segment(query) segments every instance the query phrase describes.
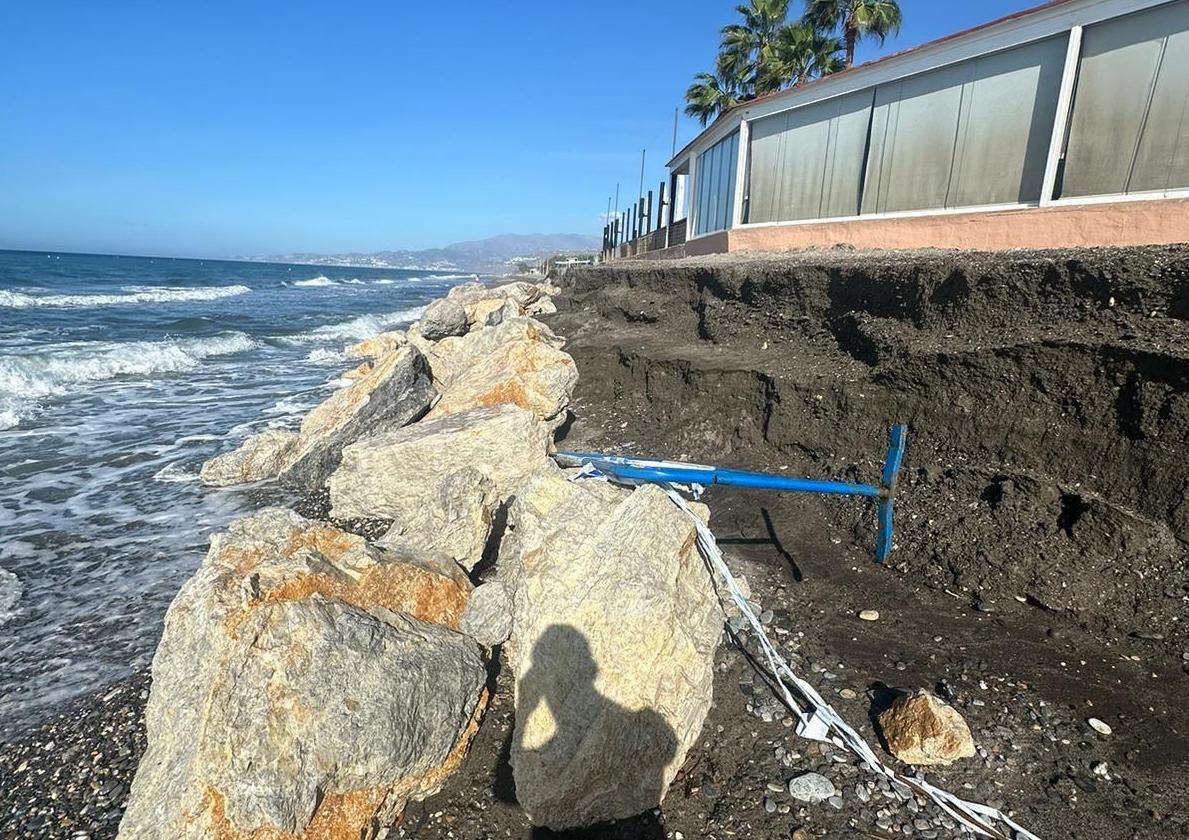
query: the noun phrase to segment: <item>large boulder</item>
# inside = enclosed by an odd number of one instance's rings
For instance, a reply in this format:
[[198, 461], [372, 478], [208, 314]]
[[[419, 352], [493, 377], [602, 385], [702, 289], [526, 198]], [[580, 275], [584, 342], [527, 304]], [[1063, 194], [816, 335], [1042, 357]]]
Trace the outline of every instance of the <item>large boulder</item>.
[[441, 555], [470, 571], [481, 559], [492, 529], [494, 515], [502, 500], [495, 483], [476, 467], [467, 465], [446, 473], [426, 475], [426, 487], [418, 495], [418, 503], [403, 505], [393, 526], [377, 543], [382, 546], [401, 547], [421, 555]]
[[494, 507], [506, 501], [530, 473], [548, 463], [549, 429], [531, 413], [513, 405], [501, 405], [426, 419], [407, 427], [368, 438], [343, 449], [341, 464], [328, 481], [333, 517], [393, 519], [398, 538], [413, 546], [437, 546], [469, 569], [477, 563], [490, 530], [490, 515]]
[[480, 407], [510, 403], [530, 411], [543, 420], [559, 420], [569, 404], [578, 378], [577, 368], [572, 358], [562, 350], [564, 341], [543, 324], [531, 318], [516, 317], [501, 321], [498, 325], [474, 331], [460, 338], [448, 339], [449, 345], [441, 341], [435, 349], [434, 378], [443, 395], [430, 414], [435, 417]]
[[926, 691], [921, 690], [898, 698], [879, 718], [880, 730], [891, 753], [903, 762], [914, 765], [948, 765], [956, 760], [974, 756], [976, 751], [970, 729], [958, 711]]
[[550, 464], [522, 487], [509, 511], [510, 530], [501, 547], [500, 568], [514, 590], [513, 629], [509, 644], [515, 683], [516, 722], [511, 754], [518, 800], [536, 825], [565, 829], [627, 817], [657, 806], [698, 735], [711, 704], [714, 654], [723, 621], [712, 579], [696, 547], [694, 523], [658, 488], [644, 485], [630, 492], [593, 480], [572, 481]]
[[467, 312], [459, 302], [448, 298], [437, 300], [427, 307], [419, 322], [419, 331], [424, 338], [433, 341], [452, 336], [461, 335], [467, 331], [468, 325]]
[[407, 344], [406, 332], [399, 330], [381, 333], [363, 340], [346, 348], [345, 353], [351, 356], [372, 359], [385, 356], [398, 350]]
[[426, 565], [370, 547], [362, 538], [274, 507], [239, 522], [214, 537], [207, 558], [171, 604], [152, 670], [152, 689], [145, 713], [149, 744], [134, 780], [119, 835], [123, 838], [371, 837], [398, 817], [407, 800], [432, 795], [462, 758], [483, 709], [485, 672], [478, 645], [455, 630], [471, 588], [460, 571]]
[[516, 301], [509, 298], [487, 298], [470, 303], [465, 307], [472, 329], [480, 329], [485, 326], [493, 326], [508, 318], [519, 317], [524, 314], [522, 309]]
[[343, 447], [364, 435], [402, 426], [422, 416], [428, 408], [435, 393], [425, 358], [416, 347], [406, 346], [376, 360], [368, 370], [307, 414], [294, 440], [272, 432], [250, 437], [236, 450], [219, 456], [204, 464], [199, 478], [209, 484], [227, 484], [278, 477], [286, 483], [315, 488], [323, 483], [337, 464]]
[[515, 281], [505, 284], [490, 286], [477, 282], [461, 284], [452, 287], [447, 294], [448, 299], [458, 302], [464, 307], [482, 300], [501, 300], [510, 298], [522, 307], [526, 307], [547, 293], [545, 288], [537, 284], [525, 281]]
[[218, 456], [204, 463], [200, 472], [200, 481], [208, 485], [223, 486], [247, 483], [274, 478], [289, 465], [298, 446], [299, 436], [296, 432], [285, 430], [269, 430], [249, 437], [235, 450]]

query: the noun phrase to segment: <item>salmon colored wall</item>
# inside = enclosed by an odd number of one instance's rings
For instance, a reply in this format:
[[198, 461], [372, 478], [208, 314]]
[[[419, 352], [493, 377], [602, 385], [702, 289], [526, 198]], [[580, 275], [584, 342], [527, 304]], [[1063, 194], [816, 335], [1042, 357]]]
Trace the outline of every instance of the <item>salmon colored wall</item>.
[[688, 240], [685, 244], [685, 256], [697, 256], [724, 252], [728, 250], [738, 250], [728, 241], [728, 231], [721, 231], [693, 240]]
[[830, 247], [844, 243], [859, 249], [905, 249], [929, 247], [980, 250], [1189, 243], [1189, 199], [1153, 200], [927, 216], [743, 228], [729, 231], [729, 242], [722, 233], [685, 243], [687, 255], [747, 250], [775, 251]]

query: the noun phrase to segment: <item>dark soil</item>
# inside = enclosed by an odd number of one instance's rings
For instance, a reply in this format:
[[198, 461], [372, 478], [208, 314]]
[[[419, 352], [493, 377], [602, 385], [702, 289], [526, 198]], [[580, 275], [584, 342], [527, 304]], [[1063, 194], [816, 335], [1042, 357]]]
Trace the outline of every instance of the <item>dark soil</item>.
[[[554, 320], [580, 364], [583, 402], [616, 409], [626, 424], [616, 445], [673, 456], [875, 482], [892, 422], [908, 422], [910, 433], [895, 562], [921, 581], [987, 603], [1022, 596], [1109, 639], [1125, 635], [1162, 636], [1169, 653], [1184, 643], [1189, 564], [1189, 248], [1152, 248], [1010, 255], [921, 252], [879, 255], [840, 251], [785, 257], [623, 264], [570, 274], [571, 309]], [[871, 544], [870, 522], [835, 506], [835, 532]]]
[[[877, 482], [891, 422], [910, 424], [908, 451], [897, 502], [896, 549], [887, 567], [873, 564], [874, 513], [859, 500], [710, 489], [711, 524], [736, 574], [744, 575], [790, 662], [878, 749], [874, 716], [895, 690], [927, 687], [949, 699], [971, 725], [979, 756], [925, 774], [954, 793], [1001, 807], [1042, 838], [1189, 837], [1189, 643], [1185, 635], [1189, 522], [1189, 248], [1004, 255], [827, 253], [618, 265], [572, 273], [552, 327], [568, 337], [581, 374], [575, 418], [561, 447], [647, 454], [810, 476]], [[956, 833], [932, 810], [879, 785], [847, 756], [795, 737], [789, 717], [747, 662], [747, 639], [735, 639], [717, 652], [715, 701], [700, 738], [658, 812], [564, 836], [533, 829], [516, 802], [506, 751], [514, 711], [507, 671], [493, 664], [491, 705], [466, 761], [439, 795], [410, 806], [393, 838], [628, 838], [951, 837]], [[54, 721], [14, 738], [0, 753], [0, 837], [110, 837], [143, 741], [144, 675], [69, 705]], [[782, 791], [787, 779], [815, 769], [833, 780], [838, 801], [804, 806]], [[298, 503], [305, 515], [326, 515], [316, 494]], [[1113, 735], [1099, 736], [1086, 722], [1092, 716], [1111, 724]], [[388, 523], [358, 522], [352, 530], [381, 531]], [[863, 609], [879, 609], [878, 622], [857, 619]]]

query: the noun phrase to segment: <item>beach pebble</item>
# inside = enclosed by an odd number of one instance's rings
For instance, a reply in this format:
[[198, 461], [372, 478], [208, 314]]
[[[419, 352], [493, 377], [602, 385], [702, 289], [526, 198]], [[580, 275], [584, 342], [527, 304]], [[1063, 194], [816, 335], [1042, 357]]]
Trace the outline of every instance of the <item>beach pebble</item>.
[[824, 801], [835, 795], [835, 789], [833, 783], [820, 773], [810, 772], [790, 779], [788, 783], [789, 795], [801, 802], [815, 803]]
[[1088, 718], [1087, 723], [1098, 733], [1105, 736], [1111, 735], [1113, 730], [1108, 724], [1097, 718]]
[[871, 609], [864, 609], [857, 614], [859, 618], [865, 621], [876, 621], [880, 619], [880, 614], [877, 610]]

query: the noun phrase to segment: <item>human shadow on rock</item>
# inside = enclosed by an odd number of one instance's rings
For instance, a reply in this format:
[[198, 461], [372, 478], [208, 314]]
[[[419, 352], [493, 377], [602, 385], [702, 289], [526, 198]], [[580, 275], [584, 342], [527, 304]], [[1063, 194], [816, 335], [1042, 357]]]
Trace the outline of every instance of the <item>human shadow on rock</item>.
[[[516, 710], [517, 723], [510, 756], [520, 803], [540, 826], [532, 831], [533, 840], [548, 838], [571, 840], [652, 840], [666, 837], [662, 821], [654, 811], [664, 791], [664, 770], [676, 754], [677, 737], [663, 717], [652, 709], [631, 710], [600, 694], [596, 685], [598, 669], [584, 633], [565, 624], [548, 627], [533, 648], [531, 667], [518, 686]], [[608, 815], [620, 818], [578, 828], [590, 817]]]

